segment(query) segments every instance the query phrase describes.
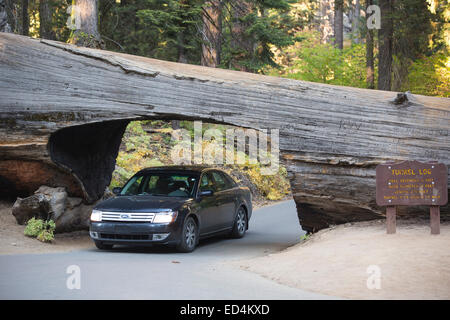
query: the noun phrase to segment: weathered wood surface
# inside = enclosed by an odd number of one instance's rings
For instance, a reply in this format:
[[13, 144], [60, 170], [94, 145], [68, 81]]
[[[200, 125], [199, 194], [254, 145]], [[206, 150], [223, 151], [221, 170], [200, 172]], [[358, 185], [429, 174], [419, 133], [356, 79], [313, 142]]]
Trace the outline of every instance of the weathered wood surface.
[[[121, 136], [128, 120], [139, 119], [196, 119], [258, 129], [279, 129], [281, 159], [288, 170], [294, 197], [302, 225], [306, 230], [317, 230], [331, 224], [377, 218], [386, 211], [375, 204], [375, 166], [389, 160], [441, 161], [450, 168], [450, 99], [408, 95], [409, 100], [393, 103], [397, 93], [326, 85], [163, 61], [105, 51], [77, 47], [66, 44], [0, 33], [0, 182], [5, 192], [13, 190], [16, 194], [34, 191], [42, 184], [67, 186], [70, 194], [82, 194], [88, 203], [98, 199], [109, 182]], [[426, 217], [429, 211], [424, 208], [400, 207], [399, 214], [421, 211]], [[441, 208], [443, 218], [449, 215], [449, 206]]]

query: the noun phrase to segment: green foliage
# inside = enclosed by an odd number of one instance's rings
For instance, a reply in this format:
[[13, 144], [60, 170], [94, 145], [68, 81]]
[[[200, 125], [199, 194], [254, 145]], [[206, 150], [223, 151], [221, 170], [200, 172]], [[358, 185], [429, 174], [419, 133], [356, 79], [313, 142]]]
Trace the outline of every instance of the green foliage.
[[271, 200], [279, 200], [284, 198], [290, 194], [290, 186], [289, 182], [287, 178], [287, 172], [284, 167], [280, 166], [278, 173], [274, 175], [261, 175], [261, 166], [259, 163], [254, 165], [240, 166], [239, 165], [239, 169], [245, 173], [249, 178], [252, 183], [257, 187], [259, 191], [266, 199]]
[[178, 61], [182, 49], [191, 63], [200, 63], [201, 39], [197, 29], [201, 24], [202, 0], [126, 0], [119, 4], [106, 2], [100, 4], [99, 12], [101, 21], [100, 28], [101, 34], [105, 36], [107, 49], [116, 50], [138, 55], [172, 61]]
[[28, 221], [25, 229], [24, 232], [25, 235], [31, 237], [37, 237], [39, 234], [44, 228], [44, 221], [41, 219], [36, 219], [33, 217]]
[[417, 94], [429, 95], [446, 97], [450, 97], [450, 59], [448, 53], [441, 51], [429, 56], [425, 56], [413, 62], [409, 69], [408, 80], [403, 86], [402, 91], [410, 91]]
[[290, 47], [286, 51], [284, 60], [289, 61], [285, 68], [281, 71], [269, 69], [269, 73], [295, 79], [316, 82], [365, 88], [366, 84], [365, 44], [355, 44], [342, 50], [335, 48], [332, 44], [324, 43], [320, 43], [318, 34], [314, 32], [302, 32], [297, 35], [304, 39], [301, 43]]
[[[278, 67], [272, 48], [276, 48], [280, 49], [294, 43], [298, 39], [291, 33], [305, 22], [300, 19], [296, 19], [292, 12], [291, 1], [281, 0], [249, 0], [253, 10], [246, 15], [241, 17], [236, 17], [234, 12], [235, 6], [234, 1], [225, 1], [225, 8], [228, 9], [223, 11], [223, 19], [226, 23], [223, 29], [223, 36], [224, 40], [222, 46], [221, 67], [243, 70], [253, 72], [261, 72], [265, 66]], [[242, 34], [236, 34], [233, 29], [233, 25], [237, 22], [241, 23], [245, 30]]]
[[304, 241], [303, 242], [308, 240], [312, 237], [311, 236], [310, 234], [305, 234], [301, 236], [300, 237], [300, 241]]
[[39, 241], [46, 242], [51, 242], [54, 238], [54, 231], [56, 226], [53, 220], [45, 221], [41, 219], [35, 219], [34, 217], [28, 221], [24, 233], [25, 235], [31, 237], [36, 237]]
[[[123, 186], [128, 179], [138, 171], [146, 167], [169, 165], [173, 164], [170, 154], [173, 143], [171, 136], [172, 129], [169, 122], [159, 121], [134, 121], [129, 124], [125, 132], [116, 162], [116, 167], [112, 177], [110, 188], [119, 187]], [[261, 164], [248, 164], [248, 155], [245, 155], [246, 160], [246, 164], [242, 165], [223, 167], [231, 174], [235, 176], [234, 171], [239, 171], [239, 175], [245, 175], [250, 182], [256, 187], [258, 191], [265, 199], [272, 200], [277, 200], [285, 198], [290, 192], [290, 186], [287, 177], [287, 172], [285, 168], [280, 166], [278, 174], [267, 176], [261, 174]], [[202, 123], [202, 134], [209, 129], [216, 129], [222, 132], [224, 143], [226, 138], [226, 131], [230, 126]], [[192, 138], [194, 135], [194, 126], [192, 121], [180, 121], [180, 127], [189, 131]], [[213, 141], [203, 141], [203, 148], [207, 148]]]
[[150, 135], [144, 129], [144, 127], [154, 128], [159, 123], [163, 121], [132, 121], [127, 127], [118, 156], [116, 160], [116, 168], [113, 174], [110, 188], [121, 186], [135, 173], [141, 169], [146, 167], [159, 166], [169, 162], [169, 152], [166, 145], [167, 141], [170, 141], [170, 135], [171, 129], [165, 128], [159, 128], [163, 132]]

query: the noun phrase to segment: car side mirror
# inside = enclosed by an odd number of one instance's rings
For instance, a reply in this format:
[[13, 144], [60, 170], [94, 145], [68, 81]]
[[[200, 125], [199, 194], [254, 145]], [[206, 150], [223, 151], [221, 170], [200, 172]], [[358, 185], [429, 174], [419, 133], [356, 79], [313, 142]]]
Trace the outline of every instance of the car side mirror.
[[206, 190], [199, 192], [199, 197], [204, 197], [211, 196], [213, 195], [213, 191], [211, 190]]
[[112, 191], [115, 195], [119, 195], [122, 190], [122, 188], [120, 187], [114, 187], [112, 190]]

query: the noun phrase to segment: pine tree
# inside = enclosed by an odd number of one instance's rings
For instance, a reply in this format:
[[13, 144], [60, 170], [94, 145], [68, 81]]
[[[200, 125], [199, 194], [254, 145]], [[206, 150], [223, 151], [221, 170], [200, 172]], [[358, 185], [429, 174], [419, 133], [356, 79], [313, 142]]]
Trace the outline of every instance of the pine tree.
[[380, 7], [381, 11], [381, 28], [378, 32], [379, 44], [379, 52], [378, 75], [378, 89], [390, 91], [391, 89], [393, 50], [393, 0], [379, 0]]
[[202, 36], [202, 49], [201, 64], [205, 66], [216, 67], [220, 64], [222, 28], [222, 0], [207, 0], [202, 8], [203, 11], [202, 16], [203, 23]]
[[291, 7], [288, 1], [282, 0], [230, 0], [225, 4], [227, 26], [224, 30], [225, 45], [223, 49], [222, 66], [238, 70], [252, 72], [260, 72], [266, 66], [277, 67], [271, 47], [281, 48], [290, 45], [295, 41], [294, 28], [296, 25], [289, 13]]
[[334, 36], [335, 38], [334, 43], [337, 48], [342, 49], [343, 49], [343, 19], [344, 1], [342, 0], [335, 0], [334, 9]]
[[53, 4], [51, 0], [40, 0], [39, 5], [40, 33], [40, 37], [46, 39], [54, 40], [56, 39], [56, 35], [54, 31], [52, 30], [53, 24], [52, 20]]
[[98, 31], [98, 0], [73, 0], [73, 18], [75, 21], [76, 29], [74, 30], [70, 39], [70, 42], [78, 45], [83, 46], [95, 48], [104, 48], [104, 43], [102, 40]]
[[[366, 32], [366, 80], [367, 88], [372, 89], [376, 88], [375, 87], [375, 82], [374, 75], [375, 77], [374, 60], [374, 33], [373, 29], [368, 29], [367, 27]], [[367, 8], [372, 5], [373, 5], [373, 0], [366, 0], [366, 11], [367, 13]]]

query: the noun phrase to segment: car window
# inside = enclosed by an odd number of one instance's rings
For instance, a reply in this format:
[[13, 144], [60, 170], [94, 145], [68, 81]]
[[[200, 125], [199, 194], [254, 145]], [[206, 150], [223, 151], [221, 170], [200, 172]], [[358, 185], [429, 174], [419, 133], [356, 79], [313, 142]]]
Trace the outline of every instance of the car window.
[[121, 195], [150, 195], [157, 196], [180, 197], [192, 197], [193, 195], [197, 179], [195, 176], [172, 173], [159, 172], [155, 173], [150, 172], [138, 175], [134, 177], [126, 184], [122, 190]]
[[226, 189], [230, 189], [235, 187], [236, 185], [236, 184], [232, 178], [225, 173], [221, 172], [220, 173], [223, 177], [226, 185]]
[[139, 193], [139, 189], [142, 181], [143, 180], [143, 176], [134, 176], [125, 186], [121, 192], [122, 195], [133, 195]]
[[225, 190], [227, 189], [227, 185], [226, 181], [221, 173], [213, 170], [212, 175], [214, 179], [214, 183], [216, 191], [220, 191]]
[[214, 185], [212, 177], [210, 172], [207, 172], [202, 175], [202, 176], [200, 184], [200, 191], [206, 191], [208, 190], [217, 191]]

